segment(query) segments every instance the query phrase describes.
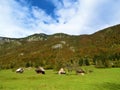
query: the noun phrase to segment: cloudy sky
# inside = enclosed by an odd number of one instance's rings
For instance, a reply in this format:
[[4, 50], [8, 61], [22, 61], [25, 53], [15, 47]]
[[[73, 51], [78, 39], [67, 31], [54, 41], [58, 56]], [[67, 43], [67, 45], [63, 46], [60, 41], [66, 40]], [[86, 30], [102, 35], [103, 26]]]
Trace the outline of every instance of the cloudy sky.
[[91, 34], [104, 28], [115, 25], [120, 23], [120, 0], [0, 0], [0, 36], [7, 37], [18, 38], [23, 37], [36, 33], [44, 33], [48, 34], [61, 33], [65, 33], [73, 35], [87, 34]]

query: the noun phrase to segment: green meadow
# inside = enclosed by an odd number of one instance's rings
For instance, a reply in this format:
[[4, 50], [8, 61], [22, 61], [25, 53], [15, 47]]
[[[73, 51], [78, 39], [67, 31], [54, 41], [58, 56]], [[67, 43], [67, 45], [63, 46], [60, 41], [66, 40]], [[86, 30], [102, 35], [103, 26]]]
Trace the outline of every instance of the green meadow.
[[21, 74], [17, 73], [11, 71], [13, 70], [1, 70], [0, 73], [0, 90], [120, 90], [120, 68], [114, 68], [100, 69], [92, 68], [93, 72], [92, 73], [88, 73], [83, 76], [81, 75], [76, 75], [74, 71], [66, 74], [67, 75], [60, 75], [56, 74], [56, 71], [50, 70], [46, 70], [46, 74], [45, 75], [37, 74], [36, 73], [34, 70], [34, 69], [29, 70], [25, 69], [24, 73]]

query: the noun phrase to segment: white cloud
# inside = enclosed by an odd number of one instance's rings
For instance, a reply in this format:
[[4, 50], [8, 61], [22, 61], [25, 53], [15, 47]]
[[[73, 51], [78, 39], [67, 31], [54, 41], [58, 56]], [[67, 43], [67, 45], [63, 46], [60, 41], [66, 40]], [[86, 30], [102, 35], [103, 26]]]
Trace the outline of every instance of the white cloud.
[[[25, 13], [20, 13], [20, 11], [21, 11], [25, 12], [23, 8], [22, 10], [16, 12], [17, 8], [18, 10], [22, 7], [18, 7], [20, 6], [15, 2], [16, 1], [10, 0], [5, 1], [7, 0], [1, 0], [0, 3], [0, 14], [1, 12], [0, 17], [0, 34], [1, 36], [10, 37], [16, 37], [20, 34], [21, 35], [25, 34], [25, 36], [27, 32], [26, 32], [25, 28], [20, 26], [20, 24], [19, 20], [22, 20], [23, 16], [24, 16], [26, 15], [21, 15]], [[19, 14], [19, 18], [17, 18], [17, 14], [18, 16]], [[15, 12], [16, 14], [16, 15], [14, 14]]]
[[74, 34], [78, 35], [81, 34], [85, 34], [92, 33], [96, 31], [104, 28], [108, 26], [113, 25], [120, 23], [120, 19], [119, 18], [120, 14], [119, 7], [120, 2], [119, 0], [115, 1], [111, 0], [69, 0], [53, 0], [49, 1], [52, 2], [55, 6], [54, 15], [58, 17], [56, 18], [52, 17], [45, 12], [44, 10], [34, 6], [30, 7], [31, 4], [22, 0], [21, 1], [22, 4], [19, 3], [15, 0], [0, 0], [0, 36], [13, 37], [23, 37], [27, 35], [30, 35], [34, 33], [42, 33], [51, 34], [61, 32], [70, 34]]
[[23, 37], [27, 35], [31, 35], [30, 34], [41, 32], [39, 33], [44, 33], [44, 31], [40, 30], [43, 26], [44, 28], [44, 21], [48, 21], [49, 24], [51, 19], [48, 15], [46, 15], [44, 11], [39, 9], [36, 7], [32, 7], [31, 11], [28, 7], [29, 6], [24, 6], [20, 4], [14, 0], [1, 0], [0, 3], [0, 29], [1, 33], [0, 31], [0, 36], [11, 37]]
[[[54, 25], [50, 25], [52, 29], [53, 28], [55, 29], [51, 32], [54, 32], [58, 30], [60, 32], [64, 32], [70, 34], [74, 34], [78, 35], [82, 33], [87, 32], [87, 33], [91, 31], [84, 31], [87, 30], [91, 30], [87, 28], [91, 28], [87, 26], [90, 22], [91, 23], [92, 18], [93, 18], [95, 13], [93, 12], [96, 10], [94, 10], [97, 5], [101, 3], [102, 3], [102, 1], [100, 2], [99, 0], [99, 2], [95, 0], [80, 0], [76, 2], [69, 2], [69, 0], [65, 0], [67, 1], [62, 3], [67, 3], [67, 5], [65, 4], [63, 4], [63, 8], [60, 4], [60, 6], [57, 7], [60, 7], [61, 6], [62, 8], [59, 8], [56, 12], [57, 15], [60, 16], [58, 19], [60, 23], [57, 26], [53, 24]], [[57, 3], [59, 2], [54, 2]], [[64, 23], [65, 21], [65, 25]]]

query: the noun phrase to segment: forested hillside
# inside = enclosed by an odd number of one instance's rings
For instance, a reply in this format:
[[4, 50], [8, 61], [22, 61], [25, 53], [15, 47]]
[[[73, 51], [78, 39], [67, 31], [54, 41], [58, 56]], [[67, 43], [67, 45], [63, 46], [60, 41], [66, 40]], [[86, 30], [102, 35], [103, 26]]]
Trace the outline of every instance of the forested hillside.
[[42, 33], [40, 34], [36, 34], [26, 37], [17, 39], [15, 38], [0, 37], [0, 67], [1, 69], [10, 68], [23, 67], [27, 67], [44, 66], [44, 67], [49, 69], [50, 68], [69, 67], [75, 66], [90, 65], [95, 65], [95, 67], [120, 67], [120, 25], [116, 25], [97, 32], [90, 35], [79, 35], [79, 36], [63, 34], [64, 33], [59, 33], [51, 35], [47, 35]]

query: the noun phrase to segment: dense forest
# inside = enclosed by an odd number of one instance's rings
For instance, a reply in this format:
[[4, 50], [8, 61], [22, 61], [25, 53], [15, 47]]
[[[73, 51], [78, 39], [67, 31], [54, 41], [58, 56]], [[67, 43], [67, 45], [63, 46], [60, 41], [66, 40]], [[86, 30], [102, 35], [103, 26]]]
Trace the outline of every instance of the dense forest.
[[21, 38], [16, 38], [0, 37], [0, 69], [5, 69], [21, 67], [31, 67], [42, 66], [47, 69], [57, 69], [61, 67], [67, 67], [67, 68], [90, 65], [93, 65], [98, 68], [99, 68], [120, 67], [120, 25], [115, 25], [117, 26], [113, 26], [89, 35], [79, 35], [77, 36], [73, 35], [69, 35], [61, 33], [57, 33], [52, 35], [48, 35], [41, 33], [39, 34], [35, 34], [27, 37]]

